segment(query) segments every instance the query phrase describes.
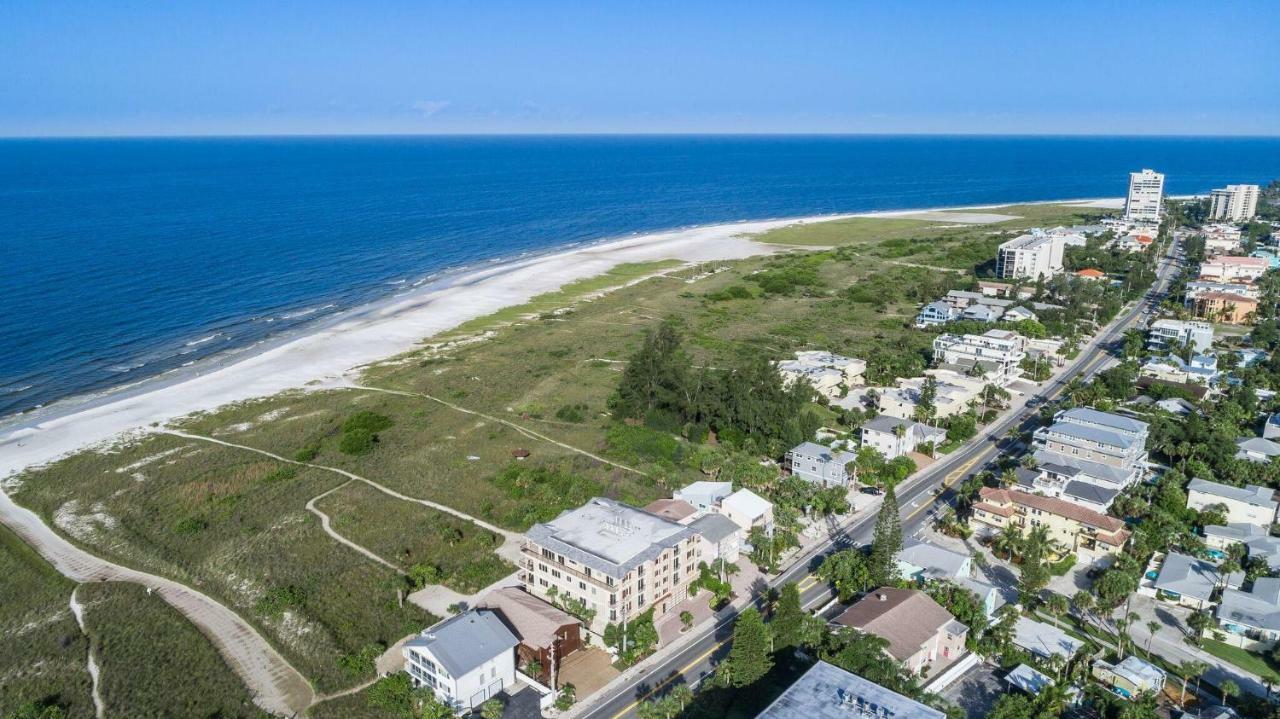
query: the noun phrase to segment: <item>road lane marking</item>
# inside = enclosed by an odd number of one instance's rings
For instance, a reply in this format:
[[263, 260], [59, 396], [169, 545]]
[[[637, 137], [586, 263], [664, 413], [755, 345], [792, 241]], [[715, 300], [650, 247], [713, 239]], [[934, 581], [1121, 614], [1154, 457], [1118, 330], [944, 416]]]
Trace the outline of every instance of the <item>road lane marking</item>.
[[612, 716], [611, 719], [620, 719], [640, 704], [677, 679], [682, 677], [687, 672], [730, 641], [730, 639], [726, 639], [717, 643], [705, 652], [682, 667], [674, 674], [656, 685], [648, 692]]

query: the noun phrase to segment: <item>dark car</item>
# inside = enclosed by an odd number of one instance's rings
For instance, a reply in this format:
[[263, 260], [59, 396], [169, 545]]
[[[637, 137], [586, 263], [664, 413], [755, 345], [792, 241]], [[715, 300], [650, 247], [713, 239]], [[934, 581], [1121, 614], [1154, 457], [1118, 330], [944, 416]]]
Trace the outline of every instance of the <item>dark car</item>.
[[863, 487], [860, 491], [864, 494], [874, 495], [878, 495], [883, 492], [878, 488], [873, 486]]

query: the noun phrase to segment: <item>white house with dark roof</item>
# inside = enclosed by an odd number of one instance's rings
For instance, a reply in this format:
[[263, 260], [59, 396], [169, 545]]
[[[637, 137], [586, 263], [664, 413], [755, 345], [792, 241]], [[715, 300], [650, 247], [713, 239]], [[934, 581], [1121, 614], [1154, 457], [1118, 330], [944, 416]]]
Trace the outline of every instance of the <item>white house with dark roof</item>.
[[1269, 529], [1270, 525], [1276, 521], [1277, 509], [1280, 505], [1274, 498], [1274, 490], [1256, 485], [1236, 487], [1196, 478], [1190, 481], [1187, 487], [1187, 507], [1199, 511], [1217, 505], [1225, 506], [1227, 524], [1250, 524]]
[[475, 708], [516, 682], [515, 647], [521, 642], [492, 610], [469, 610], [430, 627], [404, 645], [402, 652], [406, 661], [405, 670], [409, 675], [413, 686], [430, 688], [441, 702], [459, 710]]
[[931, 442], [939, 445], [946, 440], [946, 430], [888, 415], [880, 415], [863, 423], [860, 430], [860, 445], [874, 447], [887, 459], [892, 459], [916, 450], [919, 445]]
[[1251, 650], [1265, 649], [1275, 645], [1280, 638], [1280, 578], [1260, 577], [1254, 581], [1251, 591], [1247, 592], [1235, 589], [1224, 589], [1216, 615], [1220, 627], [1227, 635], [1228, 642]]

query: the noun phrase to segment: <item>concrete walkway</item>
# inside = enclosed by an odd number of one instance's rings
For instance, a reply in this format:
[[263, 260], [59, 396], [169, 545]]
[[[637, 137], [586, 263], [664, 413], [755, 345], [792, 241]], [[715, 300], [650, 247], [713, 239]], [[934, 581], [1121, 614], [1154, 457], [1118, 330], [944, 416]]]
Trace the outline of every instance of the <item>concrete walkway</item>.
[[0, 491], [0, 520], [63, 575], [79, 583], [94, 581], [119, 581], [136, 583], [148, 587], [194, 623], [220, 652], [228, 664], [246, 685], [258, 706], [270, 713], [290, 716], [299, 714], [314, 702], [315, 693], [307, 679], [276, 651], [250, 624], [229, 608], [205, 594], [173, 580], [122, 566], [95, 556], [77, 547], [53, 531], [33, 512], [16, 504], [5, 494]]

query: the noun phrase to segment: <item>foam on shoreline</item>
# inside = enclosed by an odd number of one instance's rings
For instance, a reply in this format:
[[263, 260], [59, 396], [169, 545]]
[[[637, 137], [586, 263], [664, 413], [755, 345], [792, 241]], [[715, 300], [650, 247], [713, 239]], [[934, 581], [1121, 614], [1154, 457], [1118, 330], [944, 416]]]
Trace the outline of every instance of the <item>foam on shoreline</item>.
[[[569, 249], [470, 271], [437, 286], [429, 285], [348, 314], [308, 334], [265, 346], [261, 351], [220, 366], [214, 365], [174, 379], [122, 388], [60, 412], [55, 405], [26, 418], [19, 417], [0, 434], [0, 478], [52, 461], [79, 450], [189, 414], [291, 389], [342, 386], [353, 369], [414, 349], [426, 339], [468, 321], [526, 301], [574, 281], [602, 274], [620, 264], [672, 259], [694, 262], [737, 259], [774, 252], [777, 248], [753, 241], [750, 236], [788, 225], [860, 217], [893, 217], [923, 210], [899, 210], [733, 223], [655, 233]], [[1003, 205], [931, 208], [934, 212], [1008, 207]], [[1093, 204], [1100, 200], [1060, 200], [1026, 204]]]

